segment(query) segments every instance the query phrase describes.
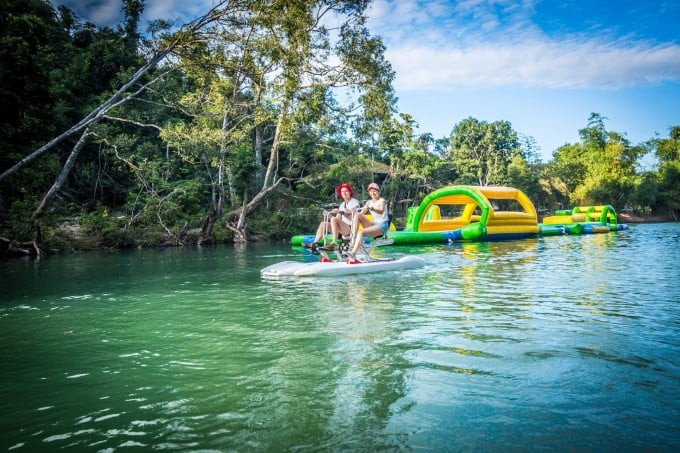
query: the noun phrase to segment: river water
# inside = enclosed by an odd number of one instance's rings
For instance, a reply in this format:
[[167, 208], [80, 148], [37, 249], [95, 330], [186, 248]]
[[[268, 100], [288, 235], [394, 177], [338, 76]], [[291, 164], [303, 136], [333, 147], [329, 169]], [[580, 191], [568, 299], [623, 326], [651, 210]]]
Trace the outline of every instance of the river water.
[[244, 247], [149, 250], [120, 253], [88, 253], [0, 263], [1, 450], [50, 451], [68, 448], [104, 452], [139, 450], [218, 451], [549, 450], [680, 450], [680, 223], [632, 225], [627, 232], [500, 242], [382, 249], [384, 256], [416, 253], [426, 258], [427, 266], [414, 270], [337, 278], [260, 280], [260, 268], [287, 259], [304, 259], [301, 251], [282, 244], [249, 244]]

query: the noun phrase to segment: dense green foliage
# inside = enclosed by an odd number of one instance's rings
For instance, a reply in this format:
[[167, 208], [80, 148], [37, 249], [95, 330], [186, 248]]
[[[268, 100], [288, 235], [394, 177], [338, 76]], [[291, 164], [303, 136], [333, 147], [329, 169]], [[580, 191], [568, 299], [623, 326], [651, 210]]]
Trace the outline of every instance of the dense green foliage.
[[[172, 33], [167, 22], [153, 23], [145, 35], [138, 32], [144, 0], [122, 0], [123, 23], [114, 30], [81, 23], [65, 6], [54, 10], [46, 0], [0, 0], [0, 173], [9, 168], [54, 137], [69, 129], [126, 83], [154, 52], [174, 37], [181, 42], [168, 57], [138, 80], [122, 102], [89, 127], [73, 168], [62, 170], [80, 135], [73, 134], [18, 171], [0, 180], [0, 236], [30, 241], [41, 223], [43, 241], [64, 249], [80, 237], [77, 247], [125, 247], [287, 237], [293, 233], [312, 230], [322, 206], [335, 202], [334, 187], [345, 180], [361, 190], [371, 181], [379, 182], [397, 219], [432, 190], [449, 184], [508, 185], [524, 190], [541, 213], [573, 206], [606, 203], [622, 209], [677, 218], [680, 213], [680, 126], [672, 127], [667, 138], [655, 137], [642, 144], [630, 144], [623, 133], [606, 130], [605, 117], [593, 112], [578, 141], [558, 148], [549, 162], [541, 163], [531, 139], [520, 138], [508, 121], [486, 122], [471, 117], [453, 125], [450, 136], [436, 139], [429, 133], [419, 134], [411, 115], [396, 111], [392, 71], [380, 39], [369, 34], [363, 14], [367, 2], [337, 1], [264, 2], [244, 0], [228, 2], [201, 31]], [[36, 209], [61, 172], [67, 178], [43, 209]], [[638, 170], [642, 157], [654, 155], [659, 168], [646, 172]]]

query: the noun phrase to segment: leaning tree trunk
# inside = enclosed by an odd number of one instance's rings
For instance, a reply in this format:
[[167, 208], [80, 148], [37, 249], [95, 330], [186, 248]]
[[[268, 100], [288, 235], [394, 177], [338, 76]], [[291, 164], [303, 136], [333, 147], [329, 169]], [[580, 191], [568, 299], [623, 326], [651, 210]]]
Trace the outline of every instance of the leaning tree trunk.
[[[262, 122], [255, 125], [254, 131], [255, 135], [254, 142], [255, 159], [256, 171], [256, 181], [258, 185], [261, 185], [263, 181], [263, 174], [262, 155], [263, 143], [264, 127]], [[255, 94], [254, 101], [256, 107], [261, 104], [262, 89], [260, 85], [253, 80], [252, 87]]]
[[[69, 129], [40, 147], [0, 174], [0, 181], [10, 176], [29, 163], [68, 137], [85, 129], [85, 131], [72, 151], [59, 176], [47, 193], [33, 215], [33, 219], [36, 237], [33, 243], [33, 249], [38, 256], [57, 251], [48, 249], [42, 244], [41, 225], [40, 219], [42, 215], [54, 196], [63, 185], [89, 133], [88, 129], [106, 116], [108, 112], [127, 101], [146, 89], [146, 84], [132, 93], [127, 93], [136, 83], [169, 54], [177, 48], [191, 40], [194, 33], [209, 24], [218, 20], [229, 11], [230, 3], [226, 0], [220, 0], [207, 13], [195, 20], [182, 26], [167, 43], [165, 47], [154, 54], [143, 66], [138, 69], [128, 81], [124, 84], [110, 97]], [[16, 245], [15, 241], [9, 241], [8, 247], [18, 248], [23, 251], [27, 249]]]
[[263, 126], [259, 124], [255, 126], [255, 138], [254, 143], [255, 153], [256, 175], [256, 184], [261, 185], [263, 181], [262, 148], [263, 150]]
[[209, 210], [203, 222], [197, 244], [202, 245], [206, 244], [212, 241], [213, 233], [216, 221], [218, 220], [222, 213], [224, 200], [224, 188], [221, 182], [222, 178], [220, 175], [220, 182], [217, 187], [216, 199], [213, 200], [210, 205]]
[[68, 157], [61, 172], [42, 200], [40, 204], [33, 214], [33, 220], [39, 220], [56, 193], [60, 190], [67, 178], [74, 165], [77, 158], [85, 143], [87, 138], [90, 134], [89, 129], [86, 129], [81, 136]]
[[182, 26], [167, 43], [165, 47], [154, 54], [143, 66], [139, 68], [125, 84], [108, 99], [93, 110], [76, 124], [69, 129], [40, 147], [7, 170], [0, 174], [0, 181], [11, 175], [30, 162], [69, 136], [74, 134], [100, 120], [107, 112], [132, 98], [135, 94], [125, 94], [131, 87], [168, 55], [176, 49], [191, 40], [193, 33], [218, 20], [229, 11], [229, 0], [221, 0], [202, 16], [189, 23]]
[[72, 150], [64, 165], [61, 172], [51, 187], [45, 195], [37, 209], [33, 213], [32, 217], [35, 234], [34, 248], [38, 256], [53, 252], [53, 251], [45, 247], [42, 242], [41, 223], [42, 216], [57, 192], [61, 189], [74, 165], [77, 158], [85, 143], [90, 133], [87, 127]]
[[244, 194], [244, 205], [225, 214], [227, 227], [233, 231], [235, 236], [233, 241], [236, 243], [247, 241], [247, 237], [245, 225], [245, 218], [256, 209], [269, 193], [273, 190], [283, 181], [289, 178], [279, 178], [278, 180], [272, 183], [269, 187], [261, 189], [255, 197], [246, 203]]
[[247, 208], [248, 204], [246, 199], [247, 195], [244, 193], [244, 203], [242, 208], [238, 217], [235, 216], [230, 219], [227, 219], [227, 226], [234, 234], [233, 243], [244, 243], [248, 242], [245, 225], [245, 220], [248, 212]]
[[275, 177], [278, 164], [278, 153], [282, 140], [282, 133], [284, 124], [287, 118], [288, 98], [283, 101], [280, 115], [278, 119], [273, 141], [270, 151], [270, 157], [267, 168], [260, 191], [256, 194], [250, 202], [247, 202], [245, 193], [243, 206], [226, 214], [226, 225], [234, 234], [234, 243], [240, 243], [247, 242], [247, 238], [245, 222], [247, 215], [253, 212], [263, 200], [267, 194], [277, 187], [284, 178], [281, 178], [275, 181]]
[[281, 109], [274, 134], [273, 142], [271, 146], [269, 160], [263, 182], [261, 192], [266, 191], [271, 187], [274, 180], [276, 171], [278, 167], [278, 154], [282, 139], [284, 125], [287, 119], [287, 111], [289, 102], [289, 98], [285, 97], [282, 102]]

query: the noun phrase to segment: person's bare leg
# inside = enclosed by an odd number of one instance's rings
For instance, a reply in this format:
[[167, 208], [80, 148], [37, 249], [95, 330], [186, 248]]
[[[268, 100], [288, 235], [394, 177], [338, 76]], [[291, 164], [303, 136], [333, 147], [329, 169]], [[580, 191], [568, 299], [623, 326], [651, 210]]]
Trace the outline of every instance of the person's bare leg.
[[352, 249], [352, 253], [356, 254], [363, 241], [363, 237], [376, 237], [382, 234], [382, 230], [380, 226], [374, 225], [370, 225], [372, 226], [365, 227], [361, 230], [357, 232], [356, 241], [355, 239], [354, 245]]
[[328, 227], [325, 222], [321, 222], [318, 227], [314, 241], [316, 243], [320, 242], [322, 237], [323, 237], [324, 229], [328, 230], [327, 229]]
[[[357, 218], [355, 228], [354, 227], [355, 232], [355, 236], [353, 239], [351, 250], [352, 254], [355, 254], [358, 250], [363, 241], [363, 238], [366, 233], [366, 229], [370, 224], [363, 214], [360, 214]], [[358, 226], [359, 222], [363, 227], [363, 229], [359, 229]]]
[[356, 232], [350, 240], [350, 249], [351, 253], [355, 253], [354, 249], [359, 249], [356, 246], [358, 240], [362, 240], [360, 236], [362, 235], [362, 230], [359, 230], [358, 226], [361, 222], [363, 226], [362, 217], [364, 215], [360, 214], [354, 218], [351, 231]]
[[336, 217], [331, 220], [331, 226], [333, 242], [334, 243], [336, 242], [339, 236], [339, 234], [342, 234], [341, 229], [341, 225], [344, 224], [338, 217]]
[[364, 230], [359, 230], [361, 231], [358, 231], [354, 239], [354, 240], [351, 252], [354, 254], [358, 251], [359, 245], [362, 243], [363, 239]]

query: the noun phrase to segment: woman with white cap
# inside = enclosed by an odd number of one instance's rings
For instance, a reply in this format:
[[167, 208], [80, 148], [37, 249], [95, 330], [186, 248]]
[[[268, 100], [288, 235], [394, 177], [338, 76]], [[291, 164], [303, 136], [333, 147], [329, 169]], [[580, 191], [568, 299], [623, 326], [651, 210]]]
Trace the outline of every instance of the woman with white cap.
[[[371, 198], [365, 204], [356, 218], [359, 223], [363, 226], [363, 229], [358, 230], [355, 236], [351, 252], [352, 256], [356, 253], [363, 242], [363, 237], [378, 237], [387, 233], [389, 226], [389, 218], [386, 201], [380, 197], [380, 189], [379, 185], [375, 183], [368, 184], [367, 190]], [[372, 222], [364, 215], [370, 211], [372, 216]], [[356, 231], [358, 225], [354, 225]]]

